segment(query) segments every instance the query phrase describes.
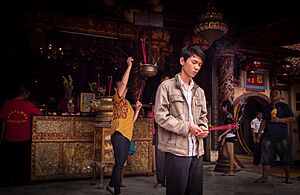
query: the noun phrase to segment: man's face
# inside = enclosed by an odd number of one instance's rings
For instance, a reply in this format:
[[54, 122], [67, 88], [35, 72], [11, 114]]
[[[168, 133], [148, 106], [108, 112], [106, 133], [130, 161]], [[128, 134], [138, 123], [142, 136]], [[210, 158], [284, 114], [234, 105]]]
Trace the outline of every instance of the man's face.
[[258, 113], [257, 116], [258, 119], [262, 119], [263, 118], [263, 114], [262, 113]]
[[280, 91], [278, 90], [273, 90], [270, 95], [270, 98], [272, 102], [275, 102], [280, 101], [282, 96]]
[[180, 58], [180, 63], [182, 66], [183, 70], [186, 74], [192, 78], [196, 76], [197, 72], [198, 73], [202, 66], [203, 62], [201, 57], [196, 55], [194, 55], [190, 57], [185, 61], [183, 57]]

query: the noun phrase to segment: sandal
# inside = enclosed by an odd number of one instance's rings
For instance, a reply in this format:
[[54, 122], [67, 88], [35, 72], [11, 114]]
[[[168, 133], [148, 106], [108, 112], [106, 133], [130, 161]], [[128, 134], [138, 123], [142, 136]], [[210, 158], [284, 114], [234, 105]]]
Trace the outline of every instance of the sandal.
[[114, 188], [108, 185], [107, 184], [106, 190], [109, 192], [113, 195], [114, 195]]
[[238, 168], [240, 169], [236, 169], [232, 172], [235, 173], [242, 171], [242, 168]]
[[233, 172], [229, 172], [227, 173], [223, 173], [222, 176], [234, 176], [234, 173]]
[[260, 178], [254, 181], [252, 182], [255, 183], [268, 183], [268, 180], [264, 178]]

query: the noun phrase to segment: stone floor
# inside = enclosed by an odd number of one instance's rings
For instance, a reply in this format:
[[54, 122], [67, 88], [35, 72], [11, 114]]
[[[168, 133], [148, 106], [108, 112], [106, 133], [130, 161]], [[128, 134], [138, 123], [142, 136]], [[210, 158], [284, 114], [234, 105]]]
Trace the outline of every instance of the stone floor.
[[[291, 195], [300, 195], [300, 182], [299, 175], [293, 175], [293, 184], [285, 184], [283, 176], [273, 176], [269, 178], [269, 182], [266, 184], [257, 184], [253, 183], [254, 180], [260, 177], [260, 174], [251, 170], [250, 166], [246, 165], [246, 168], [240, 172], [236, 173], [235, 176], [221, 176], [221, 172], [213, 172], [215, 165], [211, 164], [206, 164], [204, 167], [204, 195], [278, 195], [282, 195], [286, 194]], [[110, 195], [110, 193], [103, 189], [96, 189], [99, 184], [95, 185], [90, 185], [91, 181], [87, 179], [82, 180], [73, 180], [43, 183], [18, 187], [0, 188], [0, 195], [79, 195]], [[123, 195], [165, 195], [165, 188], [159, 188], [157, 189], [153, 188], [155, 180], [155, 176], [129, 176], [124, 178], [126, 186], [121, 189]], [[109, 178], [105, 178], [104, 184], [107, 185]]]

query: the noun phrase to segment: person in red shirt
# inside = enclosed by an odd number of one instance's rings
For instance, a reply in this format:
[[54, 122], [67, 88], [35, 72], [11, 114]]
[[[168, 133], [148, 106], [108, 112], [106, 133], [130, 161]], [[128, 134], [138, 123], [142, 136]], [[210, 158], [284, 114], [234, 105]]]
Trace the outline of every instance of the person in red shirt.
[[39, 115], [43, 114], [41, 110], [28, 100], [30, 93], [29, 89], [24, 86], [18, 87], [18, 94], [15, 98], [8, 100], [4, 103], [3, 107], [0, 112], [0, 117], [2, 120], [2, 128], [1, 141], [3, 145], [3, 159], [1, 156], [1, 160], [4, 165], [1, 170], [2, 174], [2, 186], [16, 186], [24, 184], [29, 181], [30, 173], [30, 162], [31, 140], [31, 116], [35, 114]]

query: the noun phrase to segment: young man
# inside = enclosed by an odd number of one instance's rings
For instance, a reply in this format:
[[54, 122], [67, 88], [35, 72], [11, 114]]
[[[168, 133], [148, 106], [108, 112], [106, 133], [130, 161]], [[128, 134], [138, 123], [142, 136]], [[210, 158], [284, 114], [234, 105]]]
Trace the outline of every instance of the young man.
[[276, 153], [280, 158], [281, 162], [283, 165], [285, 172], [285, 181], [287, 184], [291, 183], [290, 178], [290, 174], [289, 170], [292, 162], [292, 151], [291, 144], [289, 140], [288, 129], [288, 123], [295, 121], [294, 115], [290, 107], [285, 103], [281, 101], [282, 95], [282, 91], [279, 89], [271, 89], [270, 95], [271, 103], [266, 106], [264, 112], [263, 119], [260, 126], [258, 134], [258, 141], [260, 137], [263, 130], [265, 130], [261, 145], [262, 152], [261, 157], [261, 163], [263, 166], [263, 170], [262, 177], [254, 181], [256, 183], [267, 183], [268, 179], [268, 173], [270, 166], [274, 166], [276, 163]]
[[155, 120], [158, 125], [158, 149], [165, 152], [166, 178], [166, 195], [203, 195], [203, 153], [204, 155], [203, 138], [208, 137], [208, 124], [206, 102], [204, 91], [192, 80], [202, 67], [205, 56], [202, 50], [196, 45], [188, 45], [183, 48], [180, 53], [179, 60], [181, 67], [181, 72], [175, 75], [175, 77], [162, 82], [158, 88], [155, 101], [155, 108], [154, 112]]
[[[258, 138], [258, 133], [259, 129], [262, 119], [263, 115], [262, 112], [257, 112], [256, 115], [256, 117], [252, 120], [250, 125], [251, 127], [252, 136], [253, 140], [254, 147], [253, 158], [253, 165], [258, 166], [260, 162], [261, 156], [261, 143], [259, 139]], [[260, 133], [263, 133], [263, 129], [262, 132]]]

